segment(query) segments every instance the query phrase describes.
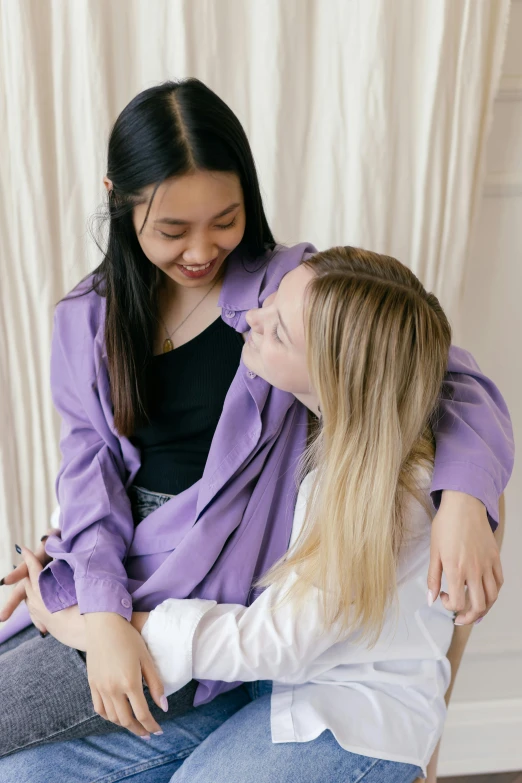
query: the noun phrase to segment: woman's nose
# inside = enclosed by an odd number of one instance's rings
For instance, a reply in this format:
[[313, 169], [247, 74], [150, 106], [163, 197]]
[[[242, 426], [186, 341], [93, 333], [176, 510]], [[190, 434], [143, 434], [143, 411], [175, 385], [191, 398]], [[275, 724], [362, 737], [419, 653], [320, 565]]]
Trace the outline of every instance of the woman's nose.
[[262, 333], [262, 308], [257, 308], [248, 311], [245, 316], [247, 322], [254, 332]]
[[184, 262], [188, 264], [200, 265], [204, 265], [215, 259], [218, 254], [218, 250], [213, 243], [205, 241], [201, 241], [196, 243], [195, 243], [186, 248], [182, 255]]
[[275, 299], [276, 294], [274, 293], [266, 298], [261, 308], [256, 308], [251, 310], [246, 313], [246, 318], [247, 322], [255, 332], [260, 334], [263, 333], [263, 325], [268, 313], [268, 309]]

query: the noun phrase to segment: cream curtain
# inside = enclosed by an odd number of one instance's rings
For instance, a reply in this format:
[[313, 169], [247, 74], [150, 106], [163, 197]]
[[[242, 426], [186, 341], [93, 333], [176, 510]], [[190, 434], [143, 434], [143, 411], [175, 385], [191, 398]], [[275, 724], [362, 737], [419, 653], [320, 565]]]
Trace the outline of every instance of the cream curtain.
[[260, 174], [269, 219], [280, 242], [310, 240], [321, 248], [337, 243], [356, 244], [395, 255], [410, 265], [440, 297], [451, 315], [456, 316], [469, 236], [478, 195], [491, 106], [499, 76], [510, 1], [506, 0], [61, 0], [0, 0], [0, 413], [0, 573], [11, 569], [14, 542], [33, 544], [42, 533], [54, 504], [54, 477], [58, 469], [57, 424], [49, 393], [48, 370], [53, 304], [97, 261], [87, 222], [101, 202], [106, 140], [115, 116], [138, 91], [163, 79], [196, 75], [217, 91], [239, 115], [251, 141]]

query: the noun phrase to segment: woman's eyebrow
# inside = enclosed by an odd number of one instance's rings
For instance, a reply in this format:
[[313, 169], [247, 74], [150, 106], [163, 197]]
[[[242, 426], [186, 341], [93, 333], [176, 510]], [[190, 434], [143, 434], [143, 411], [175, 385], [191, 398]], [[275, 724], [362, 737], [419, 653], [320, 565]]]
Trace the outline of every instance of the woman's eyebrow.
[[280, 323], [287, 337], [288, 341], [292, 344], [293, 344], [289, 331], [284, 322], [279, 311], [277, 311], [277, 315]]
[[[179, 219], [166, 217], [155, 220], [154, 223], [159, 223], [171, 225], [186, 225], [190, 223], [190, 221]], [[241, 205], [239, 202], [232, 204], [225, 209], [220, 212], [212, 217], [211, 220], [215, 220], [225, 216]]]

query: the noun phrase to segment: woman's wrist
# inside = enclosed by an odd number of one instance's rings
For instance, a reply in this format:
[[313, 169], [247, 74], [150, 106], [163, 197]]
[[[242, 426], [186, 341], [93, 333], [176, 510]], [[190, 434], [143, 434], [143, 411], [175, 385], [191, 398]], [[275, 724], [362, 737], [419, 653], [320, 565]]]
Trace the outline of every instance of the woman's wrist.
[[150, 612], [133, 612], [131, 619], [131, 623], [136, 630], [141, 634], [143, 628], [149, 617]]
[[81, 615], [76, 604], [52, 614], [48, 629], [51, 634], [59, 641], [66, 646], [86, 652], [87, 646], [87, 637], [85, 615]]
[[482, 501], [475, 497], [464, 492], [453, 490], [443, 490], [441, 497], [441, 506], [450, 506], [448, 505], [470, 508], [474, 507], [478, 510], [485, 510], [485, 507]]
[[102, 627], [108, 623], [119, 624], [122, 622], [126, 624], [128, 623], [125, 617], [116, 612], [99, 611], [101, 612], [88, 612], [83, 615], [84, 616], [89, 627], [93, 628]]

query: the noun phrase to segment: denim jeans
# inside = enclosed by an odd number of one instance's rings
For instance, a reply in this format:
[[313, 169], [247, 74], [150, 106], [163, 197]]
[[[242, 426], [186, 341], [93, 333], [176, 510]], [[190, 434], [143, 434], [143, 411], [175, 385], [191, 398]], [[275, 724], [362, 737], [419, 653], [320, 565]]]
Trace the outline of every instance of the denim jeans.
[[[37, 629], [32, 626], [0, 645], [0, 760], [8, 755], [43, 744], [124, 731], [121, 727], [102, 718], [94, 712], [84, 654], [63, 645], [50, 635], [42, 639]], [[147, 686], [144, 686], [144, 694], [153, 717], [160, 723], [167, 718], [183, 714], [192, 707], [197, 684], [192, 682], [168, 698], [169, 711], [166, 715], [153, 701]], [[168, 501], [170, 497], [132, 486], [129, 492], [136, 525], [159, 506]], [[9, 780], [0, 773], [1, 783]], [[64, 781], [71, 780], [65, 775]]]
[[26, 750], [0, 761], [0, 780], [33, 783], [63, 782], [88, 783], [117, 783], [124, 780], [136, 783], [272, 783], [283, 781], [290, 783], [412, 783], [422, 772], [415, 766], [371, 758], [342, 750], [329, 730], [324, 732], [312, 742], [272, 744], [270, 725], [270, 683], [261, 682], [239, 687], [218, 697], [209, 704], [190, 709], [185, 715], [162, 722], [163, 735], [145, 741], [129, 733], [90, 737]]

